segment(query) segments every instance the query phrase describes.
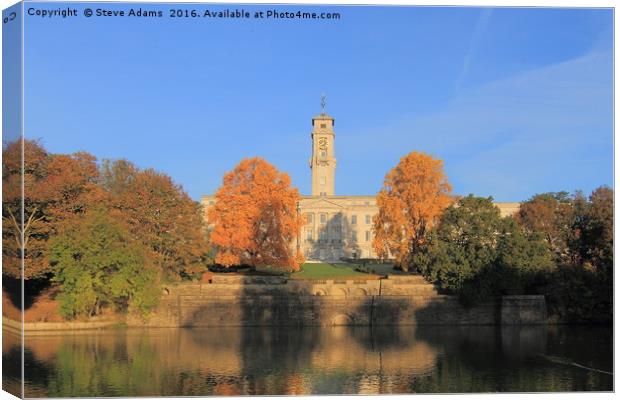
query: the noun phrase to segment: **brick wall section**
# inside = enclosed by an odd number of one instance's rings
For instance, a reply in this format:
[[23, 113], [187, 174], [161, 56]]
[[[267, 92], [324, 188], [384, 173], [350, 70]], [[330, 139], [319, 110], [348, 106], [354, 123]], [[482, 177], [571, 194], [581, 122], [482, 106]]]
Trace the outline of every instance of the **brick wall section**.
[[438, 294], [434, 287], [418, 276], [393, 276], [379, 280], [332, 280], [316, 281], [288, 280], [278, 277], [248, 277], [223, 274], [214, 276], [211, 283], [180, 283], [166, 286], [158, 307], [146, 321], [134, 319], [128, 321], [129, 325], [156, 326], [280, 326], [378, 325], [473, 324], [536, 324], [545, 323], [547, 318], [544, 296], [508, 296], [469, 308], [462, 306], [455, 297]]

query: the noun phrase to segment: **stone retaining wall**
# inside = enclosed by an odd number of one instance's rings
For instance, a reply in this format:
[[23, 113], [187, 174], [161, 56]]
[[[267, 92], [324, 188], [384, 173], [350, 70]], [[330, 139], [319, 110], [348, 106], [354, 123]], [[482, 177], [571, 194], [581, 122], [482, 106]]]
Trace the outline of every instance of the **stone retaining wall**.
[[475, 324], [536, 324], [545, 323], [547, 318], [544, 296], [507, 296], [469, 308], [462, 306], [455, 297], [438, 294], [433, 285], [427, 283], [419, 276], [391, 276], [387, 279], [325, 280], [287, 280], [283, 277], [252, 277], [228, 275], [214, 275], [210, 283], [183, 283], [166, 286], [158, 307], [146, 321], [133, 318], [127, 321], [130, 325], [166, 327], [187, 326], [263, 326], [284, 325], [295, 326], [356, 325]]
[[[507, 296], [469, 308], [462, 306], [456, 297], [438, 294], [434, 287], [418, 276], [390, 276], [386, 279], [310, 280], [288, 280], [283, 277], [250, 277], [238, 275], [215, 274], [209, 283], [179, 283], [165, 286], [159, 305], [146, 320], [130, 316], [126, 322], [131, 326], [164, 327], [196, 326], [310, 326], [349, 325], [411, 325], [450, 324], [466, 325], [487, 324], [540, 324], [548, 321], [544, 296]], [[41, 322], [24, 324], [25, 334], [58, 330], [69, 331], [104, 328], [121, 321], [99, 321], [85, 322]], [[3, 317], [3, 326], [18, 333], [21, 329], [20, 323]]]

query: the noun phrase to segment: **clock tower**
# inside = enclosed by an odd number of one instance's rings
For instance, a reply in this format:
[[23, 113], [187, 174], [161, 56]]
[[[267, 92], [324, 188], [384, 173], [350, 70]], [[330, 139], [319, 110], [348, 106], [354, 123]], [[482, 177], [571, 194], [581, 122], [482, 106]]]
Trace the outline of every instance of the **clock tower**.
[[333, 196], [335, 191], [335, 173], [336, 161], [334, 147], [334, 142], [335, 134], [333, 128], [335, 120], [326, 114], [324, 108], [324, 98], [322, 102], [323, 109], [322, 113], [312, 119], [312, 125], [313, 127], [311, 135], [312, 141], [312, 155], [310, 161], [310, 166], [312, 173], [312, 196]]

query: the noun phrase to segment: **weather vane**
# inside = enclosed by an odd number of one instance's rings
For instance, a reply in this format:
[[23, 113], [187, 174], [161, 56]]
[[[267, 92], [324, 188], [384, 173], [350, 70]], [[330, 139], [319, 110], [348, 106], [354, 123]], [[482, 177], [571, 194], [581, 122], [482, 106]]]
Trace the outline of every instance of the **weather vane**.
[[325, 114], [326, 99], [326, 95], [323, 93], [321, 96], [321, 102], [322, 114]]

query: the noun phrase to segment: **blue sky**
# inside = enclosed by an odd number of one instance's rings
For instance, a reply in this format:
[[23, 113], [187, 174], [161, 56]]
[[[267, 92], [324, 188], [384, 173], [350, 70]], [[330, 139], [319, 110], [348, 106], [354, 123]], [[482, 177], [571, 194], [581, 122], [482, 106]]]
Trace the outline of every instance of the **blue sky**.
[[[238, 20], [102, 18], [43, 19], [31, 16], [25, 18], [25, 135], [39, 139], [52, 152], [88, 151], [100, 158], [127, 158], [142, 167], [153, 167], [172, 176], [195, 200], [218, 189], [222, 176], [244, 157], [262, 156], [289, 174], [303, 195], [310, 192], [309, 167], [311, 117], [319, 112], [320, 93], [328, 94], [327, 112], [336, 118], [337, 194], [376, 194], [386, 172], [411, 150], [423, 151], [444, 160], [446, 171], [456, 194], [492, 195], [497, 201], [521, 201], [539, 192], [582, 189], [587, 192], [602, 184], [613, 185], [612, 10], [604, 9], [481, 8], [242, 6], [193, 5], [197, 10], [243, 8], [249, 11], [273, 9], [340, 12], [341, 20]], [[139, 4], [134, 7], [163, 10], [166, 17], [170, 6]], [[131, 6], [108, 4], [105, 8], [128, 10]], [[86, 6], [73, 2], [80, 15]]]

